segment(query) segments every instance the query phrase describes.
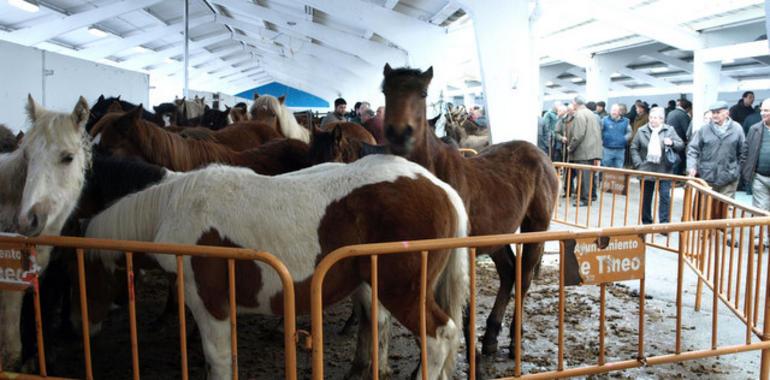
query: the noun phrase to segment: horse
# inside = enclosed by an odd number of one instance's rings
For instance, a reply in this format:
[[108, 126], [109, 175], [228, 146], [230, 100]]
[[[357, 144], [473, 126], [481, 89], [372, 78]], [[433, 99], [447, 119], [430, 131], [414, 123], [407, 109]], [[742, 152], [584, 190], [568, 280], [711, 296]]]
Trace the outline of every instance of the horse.
[[[475, 236], [493, 234], [514, 233], [518, 228], [523, 232], [543, 231], [548, 229], [558, 194], [558, 179], [548, 157], [533, 144], [523, 141], [511, 141], [490, 146], [474, 157], [464, 158], [457, 149], [441, 142], [429, 128], [426, 121], [426, 99], [428, 87], [432, 77], [432, 67], [425, 71], [407, 68], [393, 69], [386, 63], [382, 88], [386, 102], [384, 122], [389, 151], [423, 166], [457, 190], [468, 209], [471, 226], [470, 233]], [[494, 262], [501, 281], [494, 306], [486, 324], [486, 331], [482, 342], [485, 355], [497, 351], [497, 337], [501, 329], [504, 314], [515, 281], [515, 262], [513, 252], [509, 245], [478, 251], [482, 254], [489, 254]], [[522, 298], [526, 294], [533, 277], [533, 271], [540, 262], [543, 250], [543, 243], [524, 244], [522, 263]], [[512, 340], [510, 353], [514, 353]]]
[[4, 124], [0, 124], [0, 153], [6, 153], [14, 151], [17, 147], [19, 142], [16, 135], [7, 127]]
[[276, 131], [265, 125], [252, 122], [234, 124], [212, 134], [209, 140], [188, 139], [140, 119], [141, 106], [127, 113], [114, 113], [106, 115], [94, 128], [91, 132], [98, 144], [98, 149], [110, 155], [140, 157], [146, 161], [177, 171], [188, 171], [213, 162], [228, 162], [228, 158], [235, 152], [257, 147], [266, 142], [280, 137]]
[[365, 128], [358, 124], [350, 122], [335, 122], [327, 125], [324, 130], [317, 128], [313, 128], [313, 134], [310, 146], [310, 156], [312, 161], [317, 163], [324, 162], [340, 162], [347, 163], [355, 161], [366, 154], [360, 152], [367, 146], [371, 146], [376, 144], [374, 137]]
[[[106, 114], [110, 112], [109, 109], [116, 101], [122, 110], [127, 110], [132, 109], [136, 107], [136, 105], [120, 99], [121, 96], [105, 98], [104, 95], [100, 95], [96, 102], [90, 110], [90, 115], [86, 127], [86, 131], [90, 132], [94, 125]], [[142, 115], [143, 119], [157, 124], [163, 126], [164, 124], [162, 117], [147, 111], [143, 110]]]
[[180, 99], [175, 99], [173, 103], [177, 106], [178, 116], [177, 123], [184, 125], [188, 125], [187, 120], [193, 119], [203, 115], [207, 107], [205, 103], [205, 97], [199, 98], [196, 94], [194, 100], [186, 100], [186, 96]]
[[310, 130], [298, 123], [293, 113], [284, 105], [285, 97], [283, 96], [276, 98], [270, 95], [262, 95], [260, 96], [255, 94], [255, 99], [250, 111], [252, 120], [274, 126], [284, 137], [297, 139], [309, 143], [310, 141]]
[[[388, 155], [373, 155], [351, 164], [325, 164], [277, 177], [261, 176], [244, 169], [214, 165], [179, 177], [126, 197], [92, 219], [85, 234], [89, 237], [250, 248], [269, 252], [285, 263], [294, 280], [298, 314], [310, 311], [310, 280], [317, 263], [331, 252], [345, 245], [433, 238], [452, 238], [466, 236], [467, 218], [462, 201], [451, 187], [437, 179], [427, 170], [402, 158]], [[468, 294], [468, 263], [466, 249], [431, 251], [427, 269], [429, 285], [426, 314], [428, 362], [419, 364], [427, 367], [431, 379], [453, 377], [454, 359], [460, 344], [459, 324]], [[213, 258], [185, 257], [185, 300], [201, 333], [209, 378], [223, 379], [232, 377], [226, 260]], [[388, 255], [379, 258], [379, 295], [382, 306], [415, 334], [419, 331], [418, 294], [421, 258], [417, 255]], [[270, 267], [258, 262], [238, 261], [236, 265], [236, 291], [239, 311], [272, 315], [283, 315], [282, 285]], [[343, 260], [328, 273], [323, 298], [325, 306], [337, 302], [370, 279], [369, 259], [361, 257]], [[99, 263], [113, 273], [120, 255], [108, 252], [88, 252], [88, 261]], [[177, 271], [175, 257], [149, 254], [170, 273]], [[97, 310], [109, 307], [109, 303], [88, 298], [90, 315], [101, 315]], [[125, 282], [124, 278], [115, 276], [114, 281]], [[228, 188], [225, 194], [214, 189]]]
[[233, 106], [230, 110], [230, 118], [232, 123], [236, 123], [249, 120], [249, 116], [246, 103], [240, 102]]
[[[0, 231], [21, 233], [28, 236], [49, 235], [58, 235], [75, 206], [83, 188], [85, 173], [91, 162], [90, 141], [84, 127], [89, 116], [89, 108], [86, 100], [81, 96], [71, 113], [51, 112], [36, 103], [30, 94], [27, 100], [26, 110], [31, 126], [18, 149], [10, 153], [0, 155]], [[0, 326], [0, 355], [4, 368], [17, 371], [21, 363], [20, 318], [23, 292], [0, 292], [0, 318], [3, 322]], [[51, 247], [38, 247], [36, 261], [42, 272], [48, 266]]]
[[445, 118], [446, 122], [444, 127], [446, 132], [446, 135], [456, 142], [460, 148], [467, 148], [479, 151], [489, 145], [490, 138], [489, 129], [483, 129], [477, 124], [471, 120], [464, 107], [460, 106], [453, 109], [448, 109]]
[[[157, 106], [153, 106], [153, 110], [156, 116], [156, 124], [166, 127], [178, 125], [178, 119], [180, 119], [178, 112], [177, 107], [175, 103], [162, 103]], [[128, 109], [132, 109], [135, 107], [127, 108]], [[157, 120], [161, 120], [158, 124]]]

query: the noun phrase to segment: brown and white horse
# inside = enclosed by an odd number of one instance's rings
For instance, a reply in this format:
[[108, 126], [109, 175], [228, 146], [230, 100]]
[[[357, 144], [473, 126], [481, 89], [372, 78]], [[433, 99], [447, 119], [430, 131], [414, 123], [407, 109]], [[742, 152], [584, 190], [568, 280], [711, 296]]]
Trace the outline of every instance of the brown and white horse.
[[[13, 152], [0, 155], [0, 232], [19, 232], [29, 236], [46, 235], [58, 235], [76, 205], [84, 183], [85, 173], [91, 162], [90, 140], [85, 131], [85, 124], [89, 115], [89, 108], [85, 99], [81, 96], [71, 113], [58, 113], [49, 111], [38, 104], [29, 95], [26, 110], [32, 126], [27, 132], [19, 148]], [[20, 318], [23, 292], [0, 292], [0, 357], [4, 369], [15, 370], [19, 368], [21, 356]], [[43, 271], [49, 263], [51, 247], [39, 247], [37, 251], [37, 263]]]
[[[542, 231], [548, 229], [558, 194], [558, 179], [549, 159], [533, 144], [523, 141], [512, 141], [490, 146], [473, 158], [464, 158], [456, 148], [441, 142], [429, 128], [426, 119], [426, 97], [429, 84], [432, 78], [432, 67], [424, 72], [408, 68], [392, 69], [386, 63], [382, 88], [386, 100], [385, 123], [385, 134], [391, 152], [422, 165], [458, 191], [468, 210], [471, 226], [470, 235], [481, 235], [511, 233], [519, 229], [523, 232]], [[485, 354], [497, 351], [497, 337], [501, 329], [502, 321], [513, 288], [515, 277], [515, 260], [510, 245], [479, 251], [491, 255], [501, 281], [493, 309], [487, 321], [485, 335], [482, 342]], [[534, 269], [539, 264], [543, 250], [543, 244], [524, 244], [521, 292], [525, 295], [532, 281]]]
[[[466, 236], [468, 221], [462, 201], [454, 190], [420, 166], [395, 156], [373, 155], [351, 164], [322, 164], [301, 171], [274, 177], [261, 176], [245, 169], [216, 166], [185, 174], [125, 198], [92, 219], [87, 230], [87, 237], [254, 248], [272, 253], [287, 266], [295, 282], [298, 313], [309, 313], [310, 279], [318, 262], [335, 249], [352, 244]], [[454, 373], [454, 361], [459, 345], [461, 311], [468, 297], [468, 266], [466, 249], [431, 251], [428, 264], [429, 290], [427, 305], [428, 363], [421, 363], [427, 366], [431, 378], [451, 378]], [[226, 261], [220, 259], [187, 257], [185, 261], [186, 301], [200, 330], [210, 378], [222, 379], [231, 377], [230, 333]], [[379, 258], [379, 293], [382, 306], [415, 334], [419, 331], [419, 307], [420, 256], [416, 255], [390, 255]], [[269, 267], [257, 262], [243, 261], [237, 263], [236, 291], [239, 311], [278, 315], [283, 313], [281, 281]], [[329, 272], [325, 281], [324, 304], [329, 305], [342, 299], [370, 279], [369, 259], [355, 258], [342, 261]], [[88, 257], [113, 271], [120, 255], [92, 254]], [[166, 271], [176, 272], [176, 262], [172, 256], [152, 255]], [[88, 305], [92, 308], [109, 307], [108, 303]]]

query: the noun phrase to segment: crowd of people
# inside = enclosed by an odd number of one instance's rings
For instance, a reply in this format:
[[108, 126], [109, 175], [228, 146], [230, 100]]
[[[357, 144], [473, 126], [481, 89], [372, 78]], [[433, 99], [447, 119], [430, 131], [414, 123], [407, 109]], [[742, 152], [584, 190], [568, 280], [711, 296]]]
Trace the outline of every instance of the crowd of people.
[[[544, 112], [538, 124], [538, 146], [554, 160], [588, 165], [635, 169], [645, 171], [702, 177], [715, 191], [733, 198], [736, 191], [743, 189], [753, 194], [753, 206], [770, 211], [770, 98], [754, 107], [754, 93], [748, 90], [732, 107], [723, 101], [714, 102], [699, 121], [693, 119], [691, 102], [685, 98], [669, 101], [665, 108], [638, 99], [630, 110], [623, 104], [612, 104], [608, 113], [604, 102], [586, 102], [580, 95], [568, 104], [556, 102], [551, 109]], [[582, 175], [581, 194], [575, 194], [576, 206], [583, 206], [596, 197], [596, 184], [588, 185], [597, 179], [586, 170]], [[659, 223], [669, 222], [670, 181], [659, 181]], [[655, 180], [645, 179], [642, 222], [646, 224], [653, 223], [654, 217], [650, 211]], [[565, 194], [574, 192], [574, 183], [565, 183]]]
[[327, 125], [337, 122], [353, 122], [362, 126], [373, 135], [378, 144], [384, 143], [383, 123], [384, 117], [385, 107], [381, 106], [373, 111], [369, 102], [356, 102], [352, 111], [347, 112], [347, 103], [345, 99], [340, 97], [334, 101], [334, 110], [328, 112], [326, 116], [321, 119], [321, 128], [324, 129]]

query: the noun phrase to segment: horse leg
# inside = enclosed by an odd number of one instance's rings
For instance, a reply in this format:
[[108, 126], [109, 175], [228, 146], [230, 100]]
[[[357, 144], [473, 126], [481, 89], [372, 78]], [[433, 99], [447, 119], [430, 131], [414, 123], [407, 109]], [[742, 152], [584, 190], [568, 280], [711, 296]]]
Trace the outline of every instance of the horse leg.
[[206, 362], [207, 374], [207, 379], [227, 379], [232, 378], [230, 328], [229, 316], [221, 320], [219, 320], [212, 316], [206, 308], [196, 289], [196, 284], [192, 282], [188, 282], [185, 287], [186, 303], [192, 314], [201, 336], [202, 346]]
[[[543, 253], [544, 243], [539, 243], [523, 244], [522, 261], [522, 274], [521, 293], [522, 304], [537, 270], [538, 273]], [[543, 215], [543, 217], [534, 219], [527, 217], [522, 223], [521, 228], [521, 232], [543, 231], [547, 230], [550, 222], [550, 212], [545, 212], [548, 216]], [[515, 358], [515, 309], [511, 321], [510, 334], [511, 340], [509, 354], [511, 358]], [[524, 330], [522, 326], [522, 335]]]
[[484, 336], [482, 340], [482, 354], [492, 354], [497, 352], [498, 344], [497, 339], [502, 327], [502, 323], [507, 306], [509, 302], [515, 278], [513, 255], [510, 245], [505, 245], [504, 247], [494, 252], [491, 256], [495, 264], [498, 275], [500, 279], [500, 287], [498, 290], [492, 310], [486, 322], [486, 328]]
[[16, 371], [20, 368], [22, 356], [22, 351], [20, 321], [23, 297], [24, 293], [15, 291], [0, 291], [0, 360], [5, 371]]
[[[429, 294], [426, 300], [426, 325], [428, 333], [426, 337], [427, 363], [421, 363], [413, 374], [420, 375], [423, 367], [427, 365], [428, 379], [449, 379], [454, 378], [454, 357], [459, 349], [460, 341], [460, 329], [444, 310], [439, 307], [433, 296]], [[419, 335], [419, 308], [414, 306], [419, 304], [419, 294], [410, 294], [406, 296], [402, 294], [397, 297], [383, 297], [382, 302], [401, 323], [415, 335]]]
[[[367, 285], [363, 285], [356, 290], [352, 296], [353, 304], [353, 311], [359, 322], [359, 327], [356, 351], [351, 368], [344, 379], [368, 379], [372, 378], [372, 359], [371, 361], [372, 349], [371, 310], [371, 288]], [[390, 378], [392, 371], [388, 363], [389, 342], [391, 334], [392, 319], [390, 313], [381, 304], [378, 310], [379, 361], [379, 378], [385, 379]]]

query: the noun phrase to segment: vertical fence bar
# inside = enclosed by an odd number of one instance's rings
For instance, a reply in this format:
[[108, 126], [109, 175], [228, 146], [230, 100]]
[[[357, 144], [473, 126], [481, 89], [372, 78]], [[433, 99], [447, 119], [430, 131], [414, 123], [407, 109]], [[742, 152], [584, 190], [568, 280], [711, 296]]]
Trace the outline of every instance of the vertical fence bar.
[[598, 216], [597, 227], [601, 227], [602, 221], [603, 212], [604, 198], [605, 190], [604, 192], [605, 183], [605, 179], [606, 175], [602, 175], [600, 183], [598, 187], [599, 197], [599, 209]]
[[[685, 253], [690, 237], [690, 231], [679, 231], [679, 242], [677, 270], [677, 283], [676, 306], [675, 348], [675, 354], [681, 354], [682, 311], [683, 293], [683, 282], [685, 261]], [[685, 189], [683, 211], [684, 219], [689, 220], [690, 209], [691, 205], [692, 191], [685, 183]]]
[[[673, 206], [675, 202], [675, 186], [676, 182], [674, 180], [670, 180], [669, 191], [669, 208], [668, 212], [669, 218], [669, 222], [673, 222], [674, 208]], [[666, 247], [669, 247], [670, 243], [670, 239], [671, 233], [666, 235]]]
[[421, 344], [422, 378], [424, 380], [428, 380], [428, 364], [427, 341], [426, 310], [427, 288], [427, 273], [428, 251], [421, 251], [421, 269], [420, 273], [421, 275], [419, 301], [419, 316]]
[[599, 352], [598, 365], [602, 367], [605, 363], [605, 321], [606, 317], [605, 313], [606, 293], [606, 284], [603, 282], [600, 286], [600, 305], [599, 328]]
[[78, 273], [81, 319], [85, 365], [85, 375], [87, 380], [93, 380], [93, 373], [91, 357], [90, 336], [90, 325], [88, 313], [86, 281], [84, 261], [84, 251], [81, 247], [76, 250]]
[[595, 173], [593, 169], [592, 169], [587, 172], [590, 173], [589, 186], [587, 200], [587, 209], [586, 224], [586, 228], [590, 228], [590, 223], [592, 207], [593, 194], [594, 188], [593, 184], [595, 177]]
[[[565, 168], [561, 167], [557, 170], [557, 175], [559, 186], [560, 186], [564, 183], [563, 181], [565, 178], [563, 172], [564, 174], [564, 169]], [[552, 218], [555, 220], [558, 220], [558, 214], [560, 206], [560, 202], [557, 200], [553, 214]]]
[[185, 294], [185, 282], [183, 260], [183, 256], [177, 254], [176, 258], [177, 268], [177, 290], [178, 312], [180, 339], [181, 369], [182, 379], [187, 380], [189, 376], [187, 349], [187, 339], [186, 335], [187, 330], [186, 323]]
[[[766, 276], [764, 313], [763, 324], [763, 329], [762, 340], [766, 341], [770, 340], [770, 302], [767, 301], [770, 299], [770, 274]], [[767, 380], [770, 376], [770, 349], [764, 349], [761, 356], [760, 379]], [[770, 255], [768, 255], [768, 269], [770, 269]]]
[[[732, 289], [734, 269], [735, 255], [736, 233], [735, 235], [736, 228], [732, 227], [730, 230], [729, 249], [730, 249], [729, 258], [728, 278], [727, 283], [727, 291], [726, 296], [728, 302], [732, 300]], [[735, 219], [737, 215], [737, 208], [733, 208], [731, 219]], [[740, 268], [737, 270], [740, 271]]]
[[476, 327], [475, 323], [476, 311], [476, 275], [475, 270], [476, 248], [474, 247], [469, 249], [470, 279], [470, 308], [468, 319], [469, 317], [469, 376], [470, 380], [476, 380], [476, 365], [475, 361], [476, 357]]
[[754, 228], [752, 227], [749, 231], [750, 246], [747, 261], [747, 270], [744, 311], [746, 318], [747, 333], [746, 338], [747, 344], [751, 343], [751, 336], [753, 324], [752, 311], [753, 304], [752, 300], [753, 294], [753, 284], [752, 277], [753, 279], [754, 247], [753, 243], [754, 233]]
[[718, 323], [719, 289], [720, 274], [719, 270], [720, 262], [720, 250], [716, 242], [717, 238], [717, 230], [712, 231], [714, 235], [713, 256], [714, 269], [713, 276], [713, 283], [712, 292], [713, 296], [712, 305], [712, 349], [717, 349]]
[[136, 321], [135, 287], [134, 277], [133, 258], [132, 252], [125, 252], [126, 262], [126, 270], [129, 299], [129, 316], [130, 336], [132, 355], [132, 362], [133, 376], [134, 380], [140, 379], [138, 349], [138, 341]]
[[577, 188], [575, 196], [575, 218], [574, 223], [579, 225], [579, 217], [580, 207], [582, 192], [582, 185], [583, 171], [582, 169], [578, 171]]
[[[737, 265], [736, 281], [735, 292], [734, 307], [739, 310], [740, 300], [741, 280], [742, 268], [742, 264], [744, 253], [743, 247], [744, 233], [745, 228], [741, 227], [739, 230], [739, 241]], [[741, 214], [741, 218], [745, 217], [745, 209]]]
[[[39, 276], [36, 274], [32, 281], [33, 281], [33, 299], [35, 319], [35, 323], [37, 346], [39, 370], [40, 375], [44, 377], [47, 376], [47, 372], [45, 354], [45, 350], [43, 332], [42, 317], [40, 301], [40, 295]], [[30, 247], [30, 250], [34, 250], [34, 247]]]
[[372, 379], [377, 380], [379, 379], [379, 323], [378, 287], [378, 256], [375, 255], [370, 256], [371, 266], [371, 309], [370, 313], [371, 317], [372, 345]]
[[610, 227], [614, 226], [615, 215], [616, 203], [616, 194], [613, 190], [612, 194], [611, 207], [610, 226]]
[[[630, 177], [625, 181], [626, 187], [625, 203], [624, 218], [624, 226], [628, 225], [630, 201], [631, 193], [630, 186], [631, 188], [630, 181]], [[640, 196], [641, 197], [641, 193]]]
[[[719, 274], [719, 294], [724, 293], [725, 275], [725, 266], [726, 262], [725, 258], [727, 255], [727, 229], [723, 228], [722, 231], [720, 242], [718, 249], [720, 257]], [[716, 283], [715, 288], [716, 290]]]
[[[757, 256], [757, 266], [755, 292], [754, 303], [753, 312], [754, 310], [753, 321], [753, 325], [757, 325], [759, 313], [758, 314], [759, 306], [759, 295], [761, 284], [760, 280], [762, 276], [762, 258], [764, 253], [763, 242], [763, 235], [766, 235], [761, 225], [759, 229], [760, 235], [758, 238], [758, 246], [756, 249], [758, 253]], [[754, 245], [753, 244], [753, 238], [750, 244]]]
[[516, 252], [515, 287], [515, 314], [514, 327], [515, 367], [514, 372], [516, 377], [521, 377], [521, 329], [523, 309], [522, 302], [523, 298], [522, 291], [522, 264], [523, 248], [520, 243], [516, 248]]
[[[654, 184], [653, 190], [652, 211], [652, 223], [660, 223], [659, 212], [660, 185], [660, 180], [656, 178]], [[654, 242], [654, 236], [653, 239]]]
[[638, 359], [642, 360], [645, 356], [644, 353], [645, 349], [644, 345], [645, 311], [645, 279], [641, 278], [639, 285], [639, 316], [640, 314], [638, 332], [639, 330], [638, 343]]
[[564, 370], [564, 319], [565, 297], [564, 291], [565, 281], [565, 249], [564, 242], [560, 240], [560, 257], [559, 264], [560, 268], [559, 281], [558, 326], [558, 361], [557, 370], [560, 371]]
[[642, 224], [643, 204], [644, 204], [645, 182], [645, 178], [641, 176], [640, 181], [640, 187], [639, 204], [638, 213], [637, 224], [640, 225]]
[[228, 259], [227, 263], [228, 265], [228, 280], [230, 319], [231, 341], [231, 355], [232, 377], [233, 380], [237, 380], [239, 375], [238, 366], [237, 332], [237, 311], [236, 296], [235, 259]]
[[[704, 275], [704, 262], [706, 261], [704, 257], [705, 253], [707, 240], [709, 239], [709, 234], [710, 230], [704, 229], [702, 232], [702, 236], [700, 242], [700, 251], [698, 255], [698, 260], [699, 271]], [[696, 290], [695, 311], [699, 311], [701, 306], [702, 296], [703, 281], [699, 275], [698, 277]], [[701, 205], [706, 207], [702, 210], [705, 210], [706, 220], [710, 219], [711, 203], [711, 198], [704, 196], [704, 199]]]
[[568, 217], [569, 203], [571, 194], [572, 186], [572, 171], [571, 169], [567, 169], [567, 181], [565, 185], [565, 202], [564, 219], [565, 223], [568, 219]]

